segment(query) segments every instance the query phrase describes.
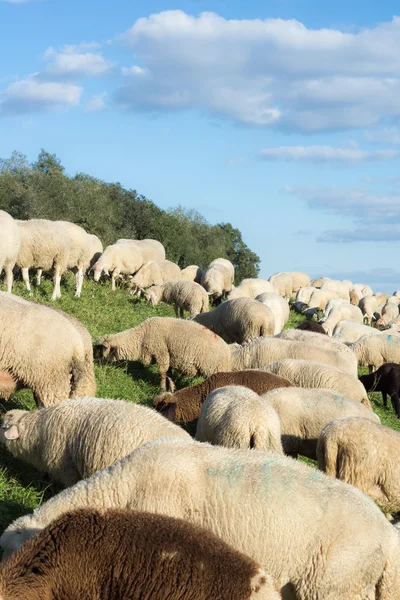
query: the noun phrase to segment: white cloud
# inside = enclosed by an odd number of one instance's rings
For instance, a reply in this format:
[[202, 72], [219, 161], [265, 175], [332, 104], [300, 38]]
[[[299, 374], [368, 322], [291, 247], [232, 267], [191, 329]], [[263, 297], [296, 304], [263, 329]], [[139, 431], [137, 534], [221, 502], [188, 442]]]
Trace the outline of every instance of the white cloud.
[[393, 159], [398, 156], [398, 152], [394, 150], [383, 150], [371, 152], [365, 151], [355, 147], [343, 148], [336, 148], [328, 146], [289, 146], [285, 147], [274, 147], [261, 150], [260, 155], [262, 159], [271, 161], [275, 160], [279, 160], [301, 162], [309, 162], [314, 164], [333, 163], [347, 165], [351, 165], [369, 161]]
[[68, 109], [76, 106], [79, 104], [82, 92], [82, 88], [71, 84], [48, 82], [40, 82], [33, 78], [29, 78], [12, 84], [6, 90], [0, 94], [0, 113], [6, 114], [15, 113], [36, 112], [49, 109], [56, 110]]
[[196, 18], [176, 9], [139, 19], [132, 28], [120, 37], [120, 42], [132, 50], [146, 76], [141, 72], [131, 73], [131, 79], [122, 86], [117, 95], [117, 103], [128, 109], [158, 110], [197, 109], [249, 124], [307, 131], [314, 131], [376, 126], [384, 119], [400, 116], [400, 105], [397, 100], [400, 92], [400, 18], [394, 17], [392, 21], [351, 33], [333, 29], [312, 30], [296, 20], [269, 19], [227, 20], [213, 13], [203, 13]]
[[86, 103], [85, 108], [85, 112], [90, 113], [99, 112], [105, 109], [105, 104], [104, 99], [106, 96], [106, 92], [104, 92], [97, 95], [93, 95], [91, 99]]
[[383, 128], [379, 130], [373, 131], [369, 131], [365, 133], [365, 137], [368, 141], [376, 143], [400, 144], [400, 133], [399, 129], [394, 127], [390, 128]]
[[58, 51], [51, 47], [47, 49], [43, 55], [43, 59], [50, 62], [38, 75], [38, 79], [47, 80], [57, 78], [67, 78], [96, 77], [105, 75], [111, 71], [114, 64], [107, 60], [99, 53], [84, 51], [98, 48], [98, 44], [93, 43], [76, 46], [65, 46]]

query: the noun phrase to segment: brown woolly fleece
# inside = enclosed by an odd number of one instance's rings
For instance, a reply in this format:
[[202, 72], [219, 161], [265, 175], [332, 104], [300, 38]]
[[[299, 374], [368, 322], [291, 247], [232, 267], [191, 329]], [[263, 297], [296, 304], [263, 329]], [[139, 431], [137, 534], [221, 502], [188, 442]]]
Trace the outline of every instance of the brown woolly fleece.
[[22, 546], [11, 558], [0, 565], [0, 600], [235, 600], [273, 600], [279, 596], [275, 594], [271, 578], [264, 573], [256, 562], [230, 547], [211, 532], [184, 521], [161, 515], [114, 509], [103, 512], [92, 509], [82, 509], [64, 514]]
[[246, 387], [261, 395], [266, 392], [277, 388], [286, 387], [295, 387], [289, 381], [279, 376], [274, 375], [258, 370], [245, 370], [233, 372], [219, 372], [212, 375], [202, 382], [196, 385], [184, 388], [174, 393], [163, 393], [154, 398], [153, 404], [156, 410], [162, 413], [165, 417], [174, 422], [190, 422], [198, 419], [204, 402], [208, 395], [214, 390], [222, 387], [235, 385]]

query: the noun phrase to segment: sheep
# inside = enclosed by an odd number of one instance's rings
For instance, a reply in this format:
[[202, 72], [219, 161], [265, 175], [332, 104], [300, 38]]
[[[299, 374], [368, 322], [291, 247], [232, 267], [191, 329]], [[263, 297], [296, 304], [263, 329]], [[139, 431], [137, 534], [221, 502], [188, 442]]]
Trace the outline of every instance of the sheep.
[[372, 295], [378, 299], [378, 303], [383, 305], [386, 303], [390, 296], [391, 295], [379, 292], [377, 292]]
[[226, 294], [232, 290], [234, 281], [234, 267], [230, 261], [220, 258], [222, 259], [216, 259], [212, 261], [206, 270], [202, 272], [201, 284], [212, 298], [215, 303], [220, 302], [226, 295]]
[[310, 316], [317, 313], [318, 309], [324, 311], [329, 301], [333, 299], [338, 297], [337, 293], [333, 291], [320, 288], [322, 289], [316, 289], [312, 294], [308, 303], [308, 306], [302, 312]]
[[273, 335], [275, 323], [272, 311], [268, 307], [253, 299], [247, 298], [237, 298], [239, 299], [229, 300], [219, 305], [212, 311], [195, 316], [194, 320], [217, 334], [228, 343], [236, 342], [240, 344], [254, 337]]
[[143, 259], [142, 254], [139, 248], [133, 244], [120, 243], [107, 246], [104, 251], [92, 267], [94, 275], [94, 281], [99, 282], [102, 272], [109, 277], [111, 272], [112, 286], [112, 291], [116, 290], [116, 280], [120, 274], [129, 275], [136, 273], [143, 264]]
[[[383, 307], [381, 313], [381, 318], [377, 320], [377, 325], [379, 326], [383, 325], [387, 325], [396, 319], [399, 315], [399, 307], [398, 303], [389, 298], [387, 302]], [[394, 299], [398, 300], [397, 298]]]
[[285, 298], [289, 301], [292, 296], [293, 283], [292, 278], [289, 274], [284, 272], [280, 272], [273, 275], [268, 279], [273, 285], [274, 289], [273, 291], [281, 296]]
[[193, 281], [199, 284], [200, 284], [202, 275], [202, 270], [196, 265], [190, 265], [181, 270], [181, 279], [185, 281]]
[[297, 330], [306, 331], [308, 331], [325, 335], [327, 335], [327, 334], [323, 327], [318, 323], [311, 321], [305, 321], [296, 327]]
[[360, 300], [358, 305], [364, 316], [364, 320], [369, 326], [375, 318], [375, 315], [378, 309], [379, 305], [378, 298], [371, 295], [367, 295]]
[[400, 433], [391, 428], [361, 417], [353, 417], [336, 419], [327, 424], [321, 433], [317, 446], [318, 467], [330, 476], [335, 477], [358, 488], [375, 500], [385, 509], [392, 511], [400, 511], [400, 469], [397, 458], [400, 441]]
[[357, 358], [359, 366], [368, 366], [370, 372], [377, 369], [385, 363], [393, 362], [400, 363], [400, 337], [397, 335], [387, 334], [385, 332], [378, 335], [371, 336], [366, 334], [350, 345]]
[[397, 291], [393, 292], [393, 296], [400, 298], [400, 292], [399, 290], [395, 290]]
[[[96, 393], [92, 357], [87, 348], [88, 343], [82, 334], [83, 326], [79, 329], [76, 319], [56, 310], [0, 291], [0, 348], [7, 348], [7, 352], [0, 353], [0, 372], [5, 371], [11, 375], [16, 386], [28, 388], [32, 390], [36, 404], [41, 407], [55, 404], [70, 397], [90, 395]], [[91, 337], [89, 345], [91, 351]]]
[[63, 514], [31, 540], [4, 564], [0, 565], [0, 599], [5, 600], [36, 600], [40, 598], [50, 600], [68, 600], [80, 598], [100, 598], [110, 600], [136, 600], [141, 597], [156, 600], [210, 600], [278, 600], [280, 596], [271, 577], [264, 572], [256, 562], [231, 547], [210, 531], [180, 519], [145, 512], [117, 509], [102, 511], [91, 508], [85, 508]]
[[349, 286], [344, 283], [340, 281], [330, 280], [332, 281], [325, 282], [321, 288], [323, 290], [327, 290], [336, 292], [340, 298], [349, 301]]
[[250, 278], [242, 280], [240, 284], [229, 292], [226, 299], [230, 300], [239, 298], [244, 297], [255, 299], [259, 295], [265, 292], [276, 292], [271, 282], [264, 279]]
[[262, 398], [266, 400], [275, 410], [279, 417], [281, 425], [282, 444], [284, 452], [296, 458], [299, 454], [316, 460], [317, 441], [322, 430], [327, 423], [336, 418], [344, 416], [358, 416], [380, 422], [379, 417], [367, 407], [332, 390], [320, 388], [313, 389], [307, 388], [280, 388], [262, 394]]
[[213, 390], [228, 386], [243, 386], [252, 390], [258, 394], [260, 394], [279, 387], [292, 387], [293, 385], [289, 381], [277, 376], [258, 370], [244, 370], [235, 372], [219, 372], [212, 375], [201, 383], [181, 389], [172, 394], [167, 392], [159, 395], [154, 398], [153, 404], [156, 410], [173, 422], [191, 422], [197, 420], [199, 416], [204, 402], [207, 397]]
[[281, 434], [280, 421], [276, 412], [268, 402], [260, 398], [258, 394], [248, 388], [240, 386], [226, 386], [211, 392], [204, 403], [197, 424], [195, 439], [199, 441], [232, 448], [244, 448], [269, 450], [282, 454]]
[[262, 293], [256, 297], [256, 300], [262, 303], [263, 305], [268, 307], [272, 311], [274, 319], [274, 335], [280, 333], [283, 329], [290, 317], [290, 310], [288, 302], [282, 297], [275, 293]]
[[295, 271], [293, 272], [288, 272], [287, 274], [291, 276], [292, 280], [292, 293], [294, 294], [298, 292], [301, 288], [305, 288], [309, 286], [310, 286], [310, 277], [304, 273]]
[[400, 418], [400, 365], [393, 363], [386, 363], [380, 367], [373, 373], [360, 376], [359, 379], [364, 386], [367, 392], [381, 392], [384, 407], [387, 408], [387, 394], [390, 396], [393, 408], [398, 418]]
[[115, 243], [120, 244], [129, 244], [134, 246], [139, 249], [142, 256], [143, 263], [150, 261], [158, 261], [165, 260], [166, 255], [164, 247], [162, 243], [157, 240], [153, 239], [134, 240], [130, 239], [120, 239]]
[[208, 312], [209, 308], [209, 298], [207, 293], [203, 287], [193, 281], [184, 280], [186, 281], [172, 281], [163, 285], [153, 286], [148, 289], [145, 294], [146, 300], [153, 305], [157, 305], [160, 301], [173, 305], [175, 313], [178, 318], [178, 311], [181, 318], [184, 318], [184, 310], [188, 311], [191, 317], [204, 312]]
[[96, 235], [92, 234], [87, 234], [89, 235], [90, 255], [90, 262], [89, 266], [87, 270], [87, 275], [91, 271], [94, 265], [100, 257], [103, 252], [103, 246], [101, 241]]
[[162, 260], [160, 261], [150, 261], [145, 263], [131, 279], [130, 284], [131, 293], [136, 296], [140, 297], [142, 291], [155, 285], [162, 285], [171, 281], [179, 281], [181, 278], [181, 271], [178, 265], [168, 260]]
[[70, 510], [89, 507], [103, 511], [108, 508], [132, 509], [180, 518], [210, 530], [234, 548], [250, 557], [267, 570], [286, 598], [297, 596], [296, 600], [357, 600], [364, 598], [391, 600], [400, 597], [400, 542], [398, 533], [370, 498], [354, 487], [332, 478], [300, 462], [273, 452], [261, 450], [253, 451], [219, 447], [193, 441], [169, 440], [154, 440], [143, 445], [122, 460], [56, 495], [33, 512], [14, 521], [1, 536], [0, 543], [7, 556], [27, 539]]
[[312, 294], [317, 288], [311, 286], [301, 288], [297, 291], [294, 303], [294, 307], [297, 312], [302, 312], [307, 306], [310, 300]]
[[67, 487], [116, 462], [150, 439], [165, 437], [191, 438], [186, 432], [164, 418], [155, 411], [149, 408], [120, 400], [111, 400], [85, 397], [66, 400], [54, 406], [33, 411], [19, 410], [12, 410], [3, 415], [0, 433], [0, 441], [14, 457], [29, 463], [39, 470], [49, 474], [52, 478]]
[[356, 361], [348, 362], [347, 357], [331, 348], [319, 346], [312, 344], [275, 337], [276, 338], [262, 338], [254, 340], [231, 353], [233, 371], [245, 369], [262, 369], [268, 365], [282, 359], [307, 359], [320, 362], [330, 366], [338, 368], [351, 375], [357, 376]]
[[358, 323], [363, 324], [363, 315], [361, 311], [358, 306], [355, 306], [349, 303], [339, 306], [334, 306], [326, 318], [323, 317], [320, 321], [320, 323], [323, 327], [329, 336], [332, 336], [334, 329], [338, 322], [345, 320], [351, 320]]
[[73, 223], [66, 221], [55, 221], [65, 229], [69, 242], [69, 255], [67, 267], [69, 269], [76, 269], [76, 291], [75, 296], [80, 298], [84, 278], [84, 274], [90, 266], [90, 262], [93, 255], [91, 253], [91, 245], [92, 243], [88, 233], [81, 227]]
[[267, 366], [263, 370], [278, 375], [292, 382], [295, 386], [307, 388], [321, 388], [333, 390], [353, 400], [360, 402], [371, 409], [371, 405], [364, 387], [360, 381], [355, 377], [333, 366], [311, 360], [287, 359], [283, 359]]
[[70, 249], [68, 236], [63, 226], [58, 223], [43, 219], [34, 219], [26, 221], [16, 220], [20, 231], [21, 239], [20, 248], [16, 262], [17, 266], [21, 268], [23, 280], [28, 291], [31, 291], [29, 276], [29, 269], [33, 267], [47, 271], [53, 269], [54, 273], [53, 282], [54, 286], [51, 298], [54, 300], [61, 297], [60, 283], [62, 274], [67, 270]]
[[12, 293], [13, 277], [13, 269], [16, 263], [20, 248], [21, 240], [20, 230], [18, 225], [10, 215], [4, 211], [0, 210], [0, 229], [1, 233], [0, 240], [0, 276], [4, 268], [5, 272], [5, 280], [6, 288], [8, 293]]
[[327, 277], [321, 277], [311, 280], [310, 285], [316, 288], [320, 289], [324, 284], [325, 283], [329, 281], [332, 281], [331, 278]]
[[372, 327], [358, 323], [354, 321], [348, 320], [340, 320], [336, 325], [334, 329], [333, 328], [332, 338], [345, 344], [350, 345], [355, 342], [362, 337], [366, 335], [377, 335], [381, 334], [381, 331]]
[[[191, 378], [199, 374], [206, 377], [216, 372], [230, 370], [231, 366], [230, 350], [228, 345], [218, 336], [195, 322], [171, 318], [153, 317], [146, 320], [136, 327], [114, 335], [106, 335], [99, 338], [95, 344], [95, 356], [99, 358], [107, 358], [113, 360], [120, 360], [139, 361], [148, 367], [154, 360], [160, 370], [160, 385], [162, 390], [166, 390], [167, 375], [172, 367]], [[171, 387], [172, 380], [168, 379]]]

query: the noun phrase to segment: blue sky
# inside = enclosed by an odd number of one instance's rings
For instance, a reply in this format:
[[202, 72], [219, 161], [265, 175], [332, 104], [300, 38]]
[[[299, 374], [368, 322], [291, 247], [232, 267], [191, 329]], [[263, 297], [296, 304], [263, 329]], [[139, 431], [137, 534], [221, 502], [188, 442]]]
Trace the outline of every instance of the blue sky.
[[280, 270], [304, 270], [313, 276], [330, 275], [372, 284], [373, 289], [391, 292], [400, 287], [397, 251], [400, 238], [400, 7], [393, 2], [322, 2], [315, 0], [231, 0], [124, 1], [0, 0], [0, 157], [8, 157], [15, 148], [34, 160], [42, 147], [57, 154], [70, 174], [81, 171], [134, 188], [164, 208], [180, 204], [200, 211], [210, 222], [228, 221], [240, 228], [247, 244], [261, 256], [261, 277]]

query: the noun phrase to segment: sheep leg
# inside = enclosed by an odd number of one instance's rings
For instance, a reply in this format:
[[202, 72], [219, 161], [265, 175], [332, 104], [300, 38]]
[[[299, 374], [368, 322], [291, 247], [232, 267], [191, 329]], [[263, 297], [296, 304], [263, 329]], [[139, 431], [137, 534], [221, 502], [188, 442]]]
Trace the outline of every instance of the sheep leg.
[[80, 297], [82, 289], [84, 278], [83, 267], [79, 267], [77, 272], [76, 275], [76, 290], [75, 297]]
[[382, 396], [383, 405], [386, 409], [387, 407], [387, 396], [386, 392], [383, 391], [381, 392]]
[[22, 277], [26, 287], [27, 291], [31, 292], [30, 282], [29, 277], [29, 268], [22, 268]]
[[37, 269], [36, 276], [36, 285], [39, 286], [41, 282], [42, 272], [43, 274], [43, 269], [39, 268], [41, 269]]
[[178, 318], [179, 314], [178, 313], [178, 305], [174, 303], [174, 305], [173, 306], [176, 317]]
[[391, 395], [391, 400], [393, 407], [394, 410], [398, 418], [400, 418], [400, 400], [399, 396], [396, 392]]
[[112, 274], [112, 291], [115, 291], [116, 289], [116, 280], [119, 275], [119, 272], [116, 270], [114, 270]]
[[61, 277], [60, 270], [56, 267], [53, 279], [53, 286], [54, 284], [53, 293], [51, 299], [53, 300], [57, 299], [61, 297], [61, 292], [60, 287]]
[[183, 320], [184, 316], [184, 310], [181, 306], [180, 311], [180, 318], [182, 318]]
[[370, 374], [372, 373], [374, 368], [373, 365], [368, 365], [369, 373]]
[[12, 292], [13, 278], [13, 267], [10, 263], [5, 269], [5, 280], [7, 288], [7, 292], [10, 293]]

